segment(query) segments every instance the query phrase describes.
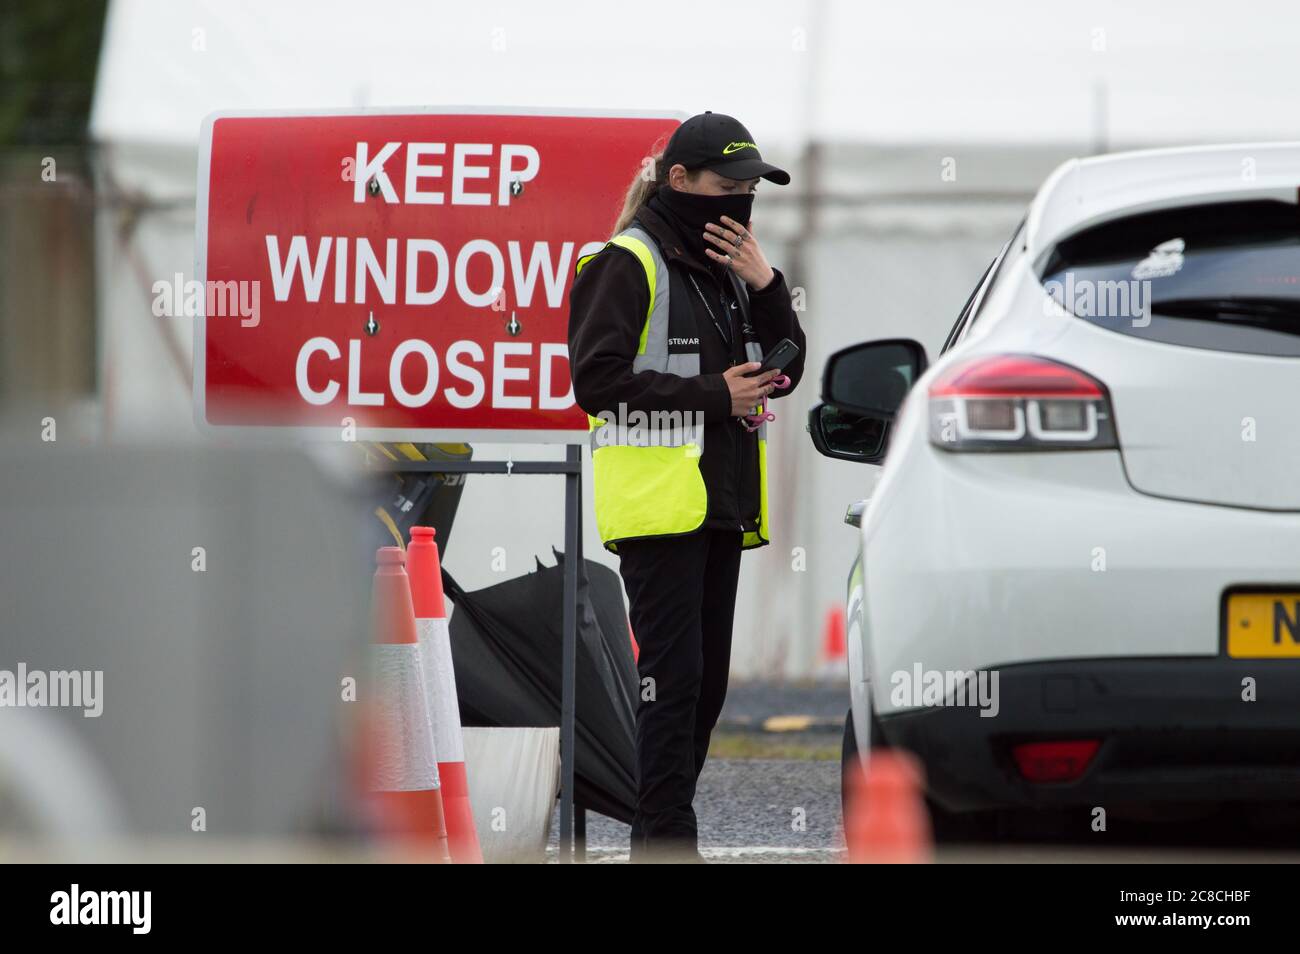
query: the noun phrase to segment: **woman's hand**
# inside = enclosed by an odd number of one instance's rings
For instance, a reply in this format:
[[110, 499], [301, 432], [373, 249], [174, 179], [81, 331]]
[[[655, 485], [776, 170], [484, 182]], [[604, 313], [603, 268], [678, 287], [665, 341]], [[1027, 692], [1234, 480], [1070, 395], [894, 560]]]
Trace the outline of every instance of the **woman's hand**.
[[736, 417], [742, 417], [753, 412], [754, 407], [762, 402], [775, 388], [769, 382], [781, 372], [774, 370], [750, 377], [746, 377], [761, 368], [761, 362], [750, 362], [734, 366], [723, 372], [723, 377], [730, 391], [732, 405], [731, 414]]
[[773, 280], [774, 273], [752, 232], [728, 216], [723, 215], [721, 224], [707, 223], [704, 237], [719, 250], [705, 247], [705, 251], [713, 260], [729, 267], [754, 290], [762, 290]]

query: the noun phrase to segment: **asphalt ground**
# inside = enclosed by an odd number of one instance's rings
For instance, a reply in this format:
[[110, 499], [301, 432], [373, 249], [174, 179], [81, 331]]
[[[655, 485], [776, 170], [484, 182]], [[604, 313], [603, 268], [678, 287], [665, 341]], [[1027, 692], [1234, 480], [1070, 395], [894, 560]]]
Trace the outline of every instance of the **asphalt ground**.
[[[848, 688], [843, 682], [785, 684], [748, 682], [732, 684], [711, 744], [710, 755], [700, 779], [695, 802], [701, 855], [709, 862], [827, 863], [841, 860], [844, 846], [840, 816], [840, 747], [844, 715], [848, 706]], [[587, 814], [587, 860], [593, 862], [627, 861], [629, 826], [603, 816]], [[558, 845], [558, 809], [552, 821], [551, 857]]]
[[[838, 761], [754, 758], [746, 759], [710, 759], [702, 772], [695, 803], [698, 823], [700, 853], [706, 861], [718, 863], [772, 862], [777, 863], [823, 863], [839, 861], [844, 850], [840, 819], [840, 775]], [[592, 862], [626, 862], [630, 826], [591, 813], [587, 819], [587, 861]], [[554, 845], [558, 828], [558, 812], [551, 829]]]

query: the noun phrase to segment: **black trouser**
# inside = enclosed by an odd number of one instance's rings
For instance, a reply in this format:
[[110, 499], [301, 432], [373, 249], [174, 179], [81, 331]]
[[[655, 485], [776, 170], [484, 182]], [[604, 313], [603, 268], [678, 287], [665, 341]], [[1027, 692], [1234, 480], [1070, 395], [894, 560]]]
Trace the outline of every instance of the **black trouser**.
[[632, 858], [648, 849], [695, 850], [697, 830], [692, 801], [708, 750], [710, 735], [721, 712], [727, 688], [733, 619], [742, 541], [742, 532], [704, 529], [694, 534], [629, 541], [619, 544], [620, 570], [630, 601], [630, 622], [639, 647], [638, 668], [642, 688], [636, 721], [637, 806], [632, 829]]

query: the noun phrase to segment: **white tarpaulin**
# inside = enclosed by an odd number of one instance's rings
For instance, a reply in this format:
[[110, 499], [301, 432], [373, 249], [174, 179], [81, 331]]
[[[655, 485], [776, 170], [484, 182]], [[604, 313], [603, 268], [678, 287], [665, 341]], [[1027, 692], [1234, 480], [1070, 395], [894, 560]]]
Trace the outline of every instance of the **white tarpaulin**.
[[559, 727], [465, 727], [463, 731], [470, 800], [481, 849], [486, 863], [517, 862], [539, 862], [543, 860], [559, 786]]

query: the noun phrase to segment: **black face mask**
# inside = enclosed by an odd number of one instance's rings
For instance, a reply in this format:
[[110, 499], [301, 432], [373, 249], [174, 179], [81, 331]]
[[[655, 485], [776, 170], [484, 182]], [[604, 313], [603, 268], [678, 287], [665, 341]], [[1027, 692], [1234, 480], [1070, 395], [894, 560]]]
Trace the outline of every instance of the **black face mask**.
[[705, 224], [710, 222], [723, 226], [721, 219], [724, 214], [744, 226], [750, 222], [754, 197], [754, 193], [713, 195], [704, 195], [676, 190], [667, 184], [659, 186], [656, 196], [660, 203], [665, 206], [681, 226], [681, 238], [688, 249], [704, 262], [713, 264], [703, 251], [706, 247], [717, 251], [717, 247], [704, 239]]

